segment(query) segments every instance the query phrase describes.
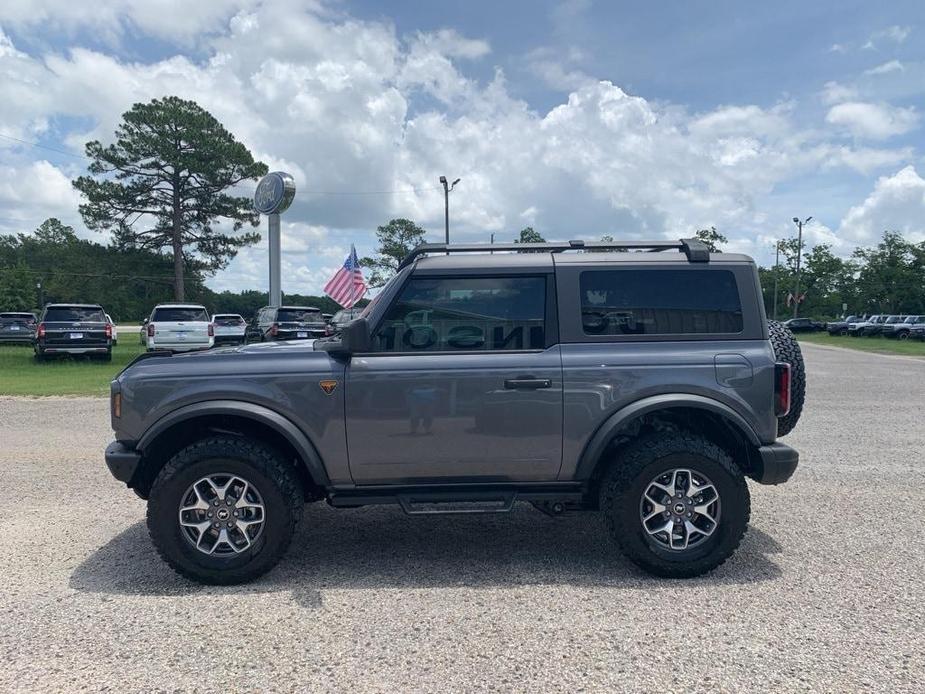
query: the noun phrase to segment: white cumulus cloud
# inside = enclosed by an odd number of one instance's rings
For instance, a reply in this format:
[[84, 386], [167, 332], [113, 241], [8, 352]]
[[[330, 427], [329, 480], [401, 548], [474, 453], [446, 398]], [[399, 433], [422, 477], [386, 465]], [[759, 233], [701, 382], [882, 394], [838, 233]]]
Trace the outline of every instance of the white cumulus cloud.
[[843, 128], [856, 137], [879, 140], [906, 133], [917, 127], [920, 118], [913, 107], [897, 107], [887, 104], [852, 101], [835, 105], [827, 112], [826, 121], [831, 124]]

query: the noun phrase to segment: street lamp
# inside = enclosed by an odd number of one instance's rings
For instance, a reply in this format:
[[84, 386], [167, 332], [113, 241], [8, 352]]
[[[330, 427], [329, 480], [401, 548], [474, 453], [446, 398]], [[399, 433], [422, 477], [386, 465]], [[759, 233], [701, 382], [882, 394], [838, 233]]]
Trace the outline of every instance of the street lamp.
[[445, 196], [445, 243], [449, 246], [449, 217], [448, 196], [450, 191], [454, 189], [461, 179], [459, 177], [450, 184], [449, 184], [446, 176], [439, 176], [439, 182], [443, 185]]
[[797, 318], [800, 300], [800, 296], [799, 292], [800, 288], [801, 259], [802, 249], [802, 238], [803, 226], [813, 220], [811, 215], [804, 220], [800, 220], [794, 216], [793, 221], [798, 227], [798, 251], [795, 278], [795, 288], [793, 296], [794, 301], [793, 318]]

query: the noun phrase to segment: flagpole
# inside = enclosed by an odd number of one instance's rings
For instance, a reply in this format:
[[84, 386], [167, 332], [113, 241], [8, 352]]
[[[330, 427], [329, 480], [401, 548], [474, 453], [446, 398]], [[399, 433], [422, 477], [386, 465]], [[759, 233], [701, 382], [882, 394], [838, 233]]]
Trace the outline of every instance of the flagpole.
[[351, 244], [351, 256], [350, 260], [351, 270], [350, 276], [351, 290], [351, 303], [350, 310], [352, 311], [356, 303], [355, 292], [355, 270], [354, 263], [356, 256], [354, 244]]

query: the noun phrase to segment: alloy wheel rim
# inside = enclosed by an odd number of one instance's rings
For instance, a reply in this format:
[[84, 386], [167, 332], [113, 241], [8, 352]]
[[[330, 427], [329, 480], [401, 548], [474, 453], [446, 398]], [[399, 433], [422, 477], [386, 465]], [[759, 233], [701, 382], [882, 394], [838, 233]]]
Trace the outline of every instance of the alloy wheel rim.
[[720, 523], [721, 501], [717, 488], [707, 476], [696, 470], [688, 468], [675, 468], [659, 474], [644, 489], [640, 503], [640, 521], [650, 540], [658, 546], [671, 551], [683, 551], [701, 546], [714, 532]]
[[217, 473], [199, 479], [189, 487], [181, 499], [178, 514], [179, 523], [183, 536], [198, 551], [210, 556], [224, 557], [237, 555], [247, 550], [255, 543], [262, 533], [266, 518], [264, 502], [257, 488], [243, 477], [229, 473]]

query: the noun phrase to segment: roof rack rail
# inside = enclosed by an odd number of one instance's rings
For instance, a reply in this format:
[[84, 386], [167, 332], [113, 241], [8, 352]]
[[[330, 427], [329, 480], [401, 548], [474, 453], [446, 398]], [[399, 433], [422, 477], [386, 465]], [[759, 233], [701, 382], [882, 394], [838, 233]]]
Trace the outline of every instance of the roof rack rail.
[[511, 251], [520, 252], [545, 252], [556, 253], [572, 250], [592, 251], [641, 250], [656, 252], [667, 250], [679, 250], [685, 253], [689, 262], [709, 262], [710, 248], [699, 239], [689, 238], [676, 241], [667, 241], [663, 240], [651, 241], [602, 242], [575, 240], [564, 242], [483, 244], [447, 244], [443, 243], [421, 244], [410, 251], [401, 261], [399, 269], [406, 267], [414, 262], [418, 258], [429, 253], [447, 254], [454, 253]]

